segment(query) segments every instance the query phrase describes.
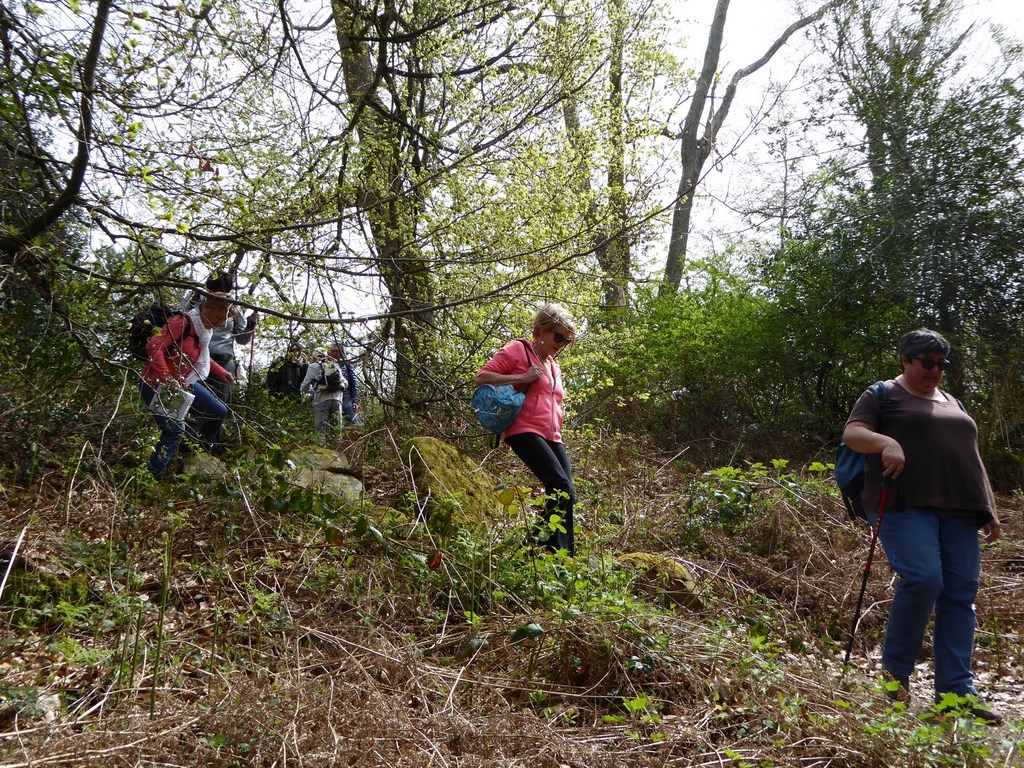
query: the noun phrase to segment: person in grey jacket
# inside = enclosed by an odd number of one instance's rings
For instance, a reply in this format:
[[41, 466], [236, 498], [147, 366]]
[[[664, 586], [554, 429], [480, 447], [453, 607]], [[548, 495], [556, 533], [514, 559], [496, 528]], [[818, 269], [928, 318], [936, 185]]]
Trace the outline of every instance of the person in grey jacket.
[[313, 424], [320, 445], [327, 446], [329, 434], [332, 444], [339, 438], [342, 430], [342, 405], [348, 382], [344, 372], [341, 347], [336, 341], [329, 349], [329, 357], [335, 361], [341, 372], [341, 380], [339, 388], [333, 389], [321, 383], [326, 360], [310, 363], [299, 389], [302, 393], [313, 392]]

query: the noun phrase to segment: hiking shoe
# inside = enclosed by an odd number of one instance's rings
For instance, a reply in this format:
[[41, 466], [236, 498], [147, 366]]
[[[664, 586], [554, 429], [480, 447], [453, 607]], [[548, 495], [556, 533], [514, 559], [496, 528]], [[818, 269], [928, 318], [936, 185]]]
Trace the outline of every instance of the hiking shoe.
[[882, 674], [883, 686], [886, 697], [894, 703], [902, 703], [909, 708], [911, 702], [911, 698], [909, 686], [909, 676], [902, 676], [896, 675], [887, 669], [883, 669]]
[[172, 484], [177, 481], [177, 476], [172, 467], [168, 466], [158, 473], [153, 476], [156, 481], [161, 484]]
[[988, 707], [979, 704], [970, 706], [968, 709], [970, 716], [975, 719], [983, 722], [987, 725], [995, 726], [999, 726], [1003, 724], [1003, 719], [1002, 715]]
[[943, 720], [950, 716], [957, 717], [968, 717], [986, 725], [995, 727], [1004, 724], [1002, 715], [981, 703], [975, 694], [959, 696], [952, 694], [943, 694], [939, 700], [921, 719], [927, 722], [935, 722]]

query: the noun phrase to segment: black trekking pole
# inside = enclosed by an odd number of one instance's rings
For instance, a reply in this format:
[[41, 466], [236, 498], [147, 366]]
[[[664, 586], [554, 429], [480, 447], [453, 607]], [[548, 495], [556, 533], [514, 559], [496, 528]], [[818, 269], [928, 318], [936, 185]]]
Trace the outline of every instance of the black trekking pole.
[[861, 609], [870, 573], [884, 511], [887, 499], [888, 485], [887, 477], [883, 482], [876, 523], [873, 530], [868, 556], [864, 567], [861, 587], [855, 610], [852, 626], [843, 664], [844, 668], [848, 666], [850, 659], [860, 618]]

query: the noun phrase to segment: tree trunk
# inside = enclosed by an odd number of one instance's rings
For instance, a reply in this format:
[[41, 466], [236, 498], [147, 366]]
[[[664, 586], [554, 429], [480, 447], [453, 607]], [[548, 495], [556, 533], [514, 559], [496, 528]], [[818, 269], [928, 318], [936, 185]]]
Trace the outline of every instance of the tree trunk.
[[[37, 215], [15, 233], [7, 232], [0, 236], [0, 253], [5, 261], [12, 263], [38, 237], [49, 231], [72, 206], [78, 198], [89, 162], [95, 90], [94, 83], [97, 65], [100, 56], [111, 7], [111, 0], [99, 0], [91, 31], [89, 47], [80, 67], [81, 74], [79, 110], [79, 122], [76, 131], [77, 152], [70, 165], [70, 173], [63, 188], [54, 200], [44, 205]], [[45, 259], [36, 254], [32, 254], [25, 262], [28, 273], [47, 297], [50, 293], [49, 287], [42, 273], [46, 271]]]
[[[395, 353], [395, 403], [406, 405], [421, 402], [424, 394], [417, 385], [421, 366], [428, 365], [425, 338], [431, 325], [432, 290], [433, 282], [428, 264], [414, 243], [420, 204], [414, 193], [401, 146], [401, 121], [390, 116], [391, 108], [378, 93], [383, 81], [374, 63], [385, 59], [388, 35], [382, 27], [385, 22], [356, 0], [334, 0], [332, 7], [347, 94], [355, 110], [351, 121], [358, 138], [361, 166], [357, 204], [366, 216], [381, 278], [388, 292], [389, 310], [393, 315], [392, 337]], [[367, 41], [368, 37], [378, 39], [378, 51], [373, 51]], [[399, 104], [398, 94], [390, 93], [390, 105]]]
[[[729, 0], [718, 0], [712, 21], [702, 67], [679, 139], [681, 172], [673, 209], [672, 226], [664, 277], [661, 288], [663, 292], [677, 290], [680, 284], [687, 251], [694, 196], [701, 179], [701, 173], [732, 105], [740, 81], [767, 64], [795, 32], [817, 21], [832, 8], [841, 4], [844, 0], [831, 0], [813, 13], [798, 20], [789, 26], [762, 57], [749, 66], [739, 69], [733, 76], [717, 108], [714, 104], [714, 85], [717, 79], [718, 67]], [[702, 117], [705, 125], [701, 131]]]
[[[611, 32], [607, 100], [608, 114], [606, 184], [607, 204], [605, 209], [593, 202], [584, 213], [588, 229], [592, 234], [592, 249], [601, 271], [603, 301], [599, 322], [613, 322], [628, 305], [632, 262], [629, 238], [627, 231], [629, 198], [625, 186], [625, 139], [623, 99], [623, 87], [625, 48], [625, 32], [628, 22], [624, 0], [607, 0]], [[563, 117], [569, 142], [579, 156], [586, 157], [591, 150], [582, 134], [576, 96], [567, 96], [563, 102]], [[594, 199], [589, 176], [581, 171], [576, 191], [587, 200]], [[559, 19], [564, 17], [560, 8]]]

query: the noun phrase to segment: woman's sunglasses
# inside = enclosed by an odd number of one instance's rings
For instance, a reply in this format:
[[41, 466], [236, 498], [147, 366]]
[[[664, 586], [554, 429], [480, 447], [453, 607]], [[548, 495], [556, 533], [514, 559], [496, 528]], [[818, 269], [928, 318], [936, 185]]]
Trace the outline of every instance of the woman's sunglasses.
[[574, 338], [573, 336], [566, 336], [558, 332], [553, 331], [552, 334], [554, 341], [558, 344], [563, 346], [569, 344], [573, 342]]
[[930, 358], [916, 357], [915, 358], [925, 370], [930, 370], [937, 366], [938, 366], [941, 371], [948, 371], [953, 365], [952, 361], [944, 359], [942, 360], [935, 360]]

